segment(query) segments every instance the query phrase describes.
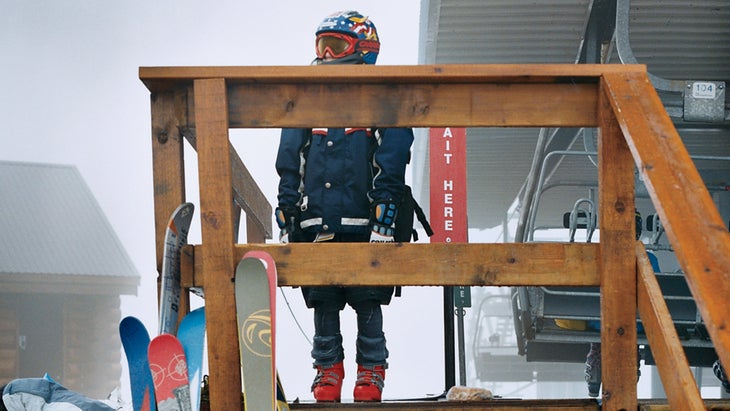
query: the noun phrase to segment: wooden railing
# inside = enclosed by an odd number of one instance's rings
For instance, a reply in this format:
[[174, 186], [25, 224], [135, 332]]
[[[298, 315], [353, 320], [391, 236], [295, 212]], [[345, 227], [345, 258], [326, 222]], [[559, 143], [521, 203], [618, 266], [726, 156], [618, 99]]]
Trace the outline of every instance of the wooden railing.
[[[603, 407], [608, 410], [636, 409], [636, 300], [652, 347], [656, 347], [657, 363], [672, 406], [683, 409], [702, 406], [688, 367], [680, 358], [681, 347], [666, 326], [668, 317], [634, 241], [634, 166], [639, 168], [722, 362], [730, 365], [729, 305], [725, 303], [730, 292], [730, 239], [719, 214], [647, 76], [644, 65], [441, 65], [433, 66], [181, 67], [142, 67], [139, 76], [151, 92], [156, 231], [158, 270], [161, 265], [164, 230], [168, 216], [184, 199], [183, 137], [187, 137], [196, 149], [198, 158], [202, 244], [186, 248], [185, 283], [205, 287], [208, 335], [211, 409], [238, 410], [241, 388], [232, 279], [236, 262], [246, 250], [264, 248], [276, 258], [280, 286], [335, 284], [344, 285], [550, 285], [601, 286]], [[229, 142], [229, 128], [328, 127], [373, 126], [533, 127], [597, 127], [599, 131], [599, 183], [601, 242], [597, 244], [327, 244], [261, 245], [271, 234], [271, 210]], [[241, 208], [246, 212], [249, 244], [233, 244]], [[333, 259], [348, 263], [335, 270], [327, 263]], [[326, 253], [315, 252], [315, 247], [327, 247]], [[316, 257], [327, 253], [327, 262]]]

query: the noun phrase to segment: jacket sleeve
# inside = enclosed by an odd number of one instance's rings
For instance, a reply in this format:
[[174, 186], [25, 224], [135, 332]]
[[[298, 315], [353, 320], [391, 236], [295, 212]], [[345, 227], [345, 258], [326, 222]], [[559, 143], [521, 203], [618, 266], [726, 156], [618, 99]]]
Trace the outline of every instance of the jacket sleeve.
[[410, 160], [410, 149], [414, 139], [413, 131], [409, 128], [392, 128], [388, 129], [380, 129], [376, 134], [377, 143], [373, 157], [374, 174], [372, 188], [368, 194], [371, 202], [376, 203], [382, 201], [392, 201], [399, 203], [402, 198], [405, 186], [405, 175], [406, 167]]
[[276, 169], [280, 179], [278, 189], [278, 203], [279, 207], [284, 208], [295, 207], [299, 205], [301, 199], [303, 186], [303, 177], [306, 154], [305, 152], [308, 148], [310, 137], [310, 131], [306, 129], [283, 129], [281, 133], [280, 140], [276, 162]]

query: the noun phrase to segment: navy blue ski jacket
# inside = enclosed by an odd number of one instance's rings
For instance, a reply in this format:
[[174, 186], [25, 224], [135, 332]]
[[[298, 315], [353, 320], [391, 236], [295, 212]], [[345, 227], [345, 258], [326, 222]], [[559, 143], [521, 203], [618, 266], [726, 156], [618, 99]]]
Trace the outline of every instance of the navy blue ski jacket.
[[321, 129], [282, 129], [276, 165], [277, 172], [280, 177], [278, 200], [280, 208], [294, 207], [300, 211], [300, 228], [306, 232], [321, 232], [365, 234], [369, 231], [370, 204], [385, 201], [392, 201], [399, 205], [405, 189], [405, 170], [410, 158], [410, 150], [414, 137], [411, 128], [371, 129], [367, 128]]

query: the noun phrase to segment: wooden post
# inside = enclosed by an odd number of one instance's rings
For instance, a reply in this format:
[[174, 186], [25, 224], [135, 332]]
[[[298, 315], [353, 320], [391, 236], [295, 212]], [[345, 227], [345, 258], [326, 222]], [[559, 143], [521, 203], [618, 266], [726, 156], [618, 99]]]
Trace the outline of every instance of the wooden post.
[[168, 221], [172, 213], [185, 199], [184, 150], [184, 139], [179, 130], [179, 125], [185, 122], [185, 109], [184, 100], [179, 92], [173, 90], [151, 94], [151, 128], [153, 165], [156, 255], [158, 302], [161, 279], [160, 275], [164, 251], [165, 235]]
[[179, 126], [185, 123], [185, 104], [184, 97], [178, 92], [173, 90], [151, 94], [151, 127], [152, 141], [155, 217], [155, 221], [157, 268], [161, 272], [166, 227], [172, 213], [185, 199], [184, 150], [184, 139], [179, 130]]
[[730, 235], [725, 224], [688, 152], [665, 110], [646, 73], [625, 73], [621, 75], [608, 73], [603, 76], [605, 92], [610, 94], [612, 107], [627, 140], [642, 178], [685, 275], [687, 282], [719, 357], [724, 364], [730, 364], [730, 328], [727, 324], [730, 317], [730, 306], [727, 302], [727, 297], [730, 293]]
[[601, 290], [601, 323], [603, 406], [605, 410], [635, 410], [637, 406], [637, 367], [636, 292], [636, 260], [633, 246], [635, 239], [634, 169], [631, 154], [613, 113], [606, 92], [599, 92], [599, 167], [599, 200], [600, 254], [599, 263]]
[[208, 335], [208, 346], [210, 377], [210, 404], [212, 410], [239, 410], [241, 391], [240, 364], [238, 360], [237, 327], [235, 317], [234, 271], [235, 267], [233, 248], [234, 235], [231, 164], [229, 152], [227, 98], [224, 78], [194, 80], [195, 118], [196, 122], [200, 193], [200, 210], [203, 247], [201, 251], [202, 267], [206, 277], [205, 291], [206, 295], [206, 323]]

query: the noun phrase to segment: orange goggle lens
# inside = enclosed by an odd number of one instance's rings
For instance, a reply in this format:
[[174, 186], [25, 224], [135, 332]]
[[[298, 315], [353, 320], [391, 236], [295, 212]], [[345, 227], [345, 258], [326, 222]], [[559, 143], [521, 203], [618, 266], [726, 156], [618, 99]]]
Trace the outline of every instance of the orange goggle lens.
[[355, 47], [359, 39], [347, 35], [336, 33], [324, 33], [317, 36], [316, 45], [317, 57], [323, 58], [328, 50], [332, 58], [340, 58], [351, 54], [355, 51]]

